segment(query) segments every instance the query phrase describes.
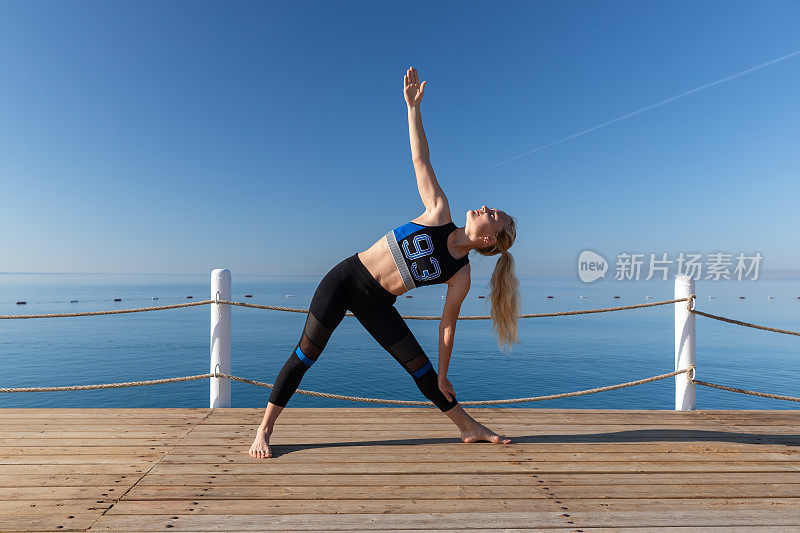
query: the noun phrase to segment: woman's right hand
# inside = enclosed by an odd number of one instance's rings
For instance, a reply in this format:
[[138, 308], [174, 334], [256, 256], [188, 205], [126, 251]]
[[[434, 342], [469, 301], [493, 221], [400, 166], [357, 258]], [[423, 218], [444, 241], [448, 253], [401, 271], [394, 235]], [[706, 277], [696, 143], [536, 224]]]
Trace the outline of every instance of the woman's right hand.
[[408, 106], [418, 106], [421, 102], [427, 81], [423, 81], [420, 86], [417, 70], [410, 66], [404, 78], [404, 94], [406, 102]]
[[449, 380], [444, 376], [440, 375], [438, 378], [438, 385], [440, 390], [445, 397], [448, 401], [452, 401], [455, 397], [455, 392], [453, 386]]

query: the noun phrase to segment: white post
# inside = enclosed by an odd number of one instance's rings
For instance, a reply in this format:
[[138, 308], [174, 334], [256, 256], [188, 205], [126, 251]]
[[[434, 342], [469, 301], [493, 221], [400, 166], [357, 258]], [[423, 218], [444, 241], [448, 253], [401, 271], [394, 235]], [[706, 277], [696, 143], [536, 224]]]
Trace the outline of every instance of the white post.
[[[231, 312], [230, 305], [224, 304], [211, 304], [210, 345], [211, 354], [210, 367], [210, 373], [220, 372], [230, 374], [231, 366]], [[231, 300], [231, 272], [227, 269], [213, 269], [211, 276], [211, 300]], [[225, 378], [212, 378], [210, 380], [210, 408], [231, 407], [230, 381]]]
[[[689, 311], [686, 301], [675, 302], [675, 370], [684, 369], [695, 363], [696, 358], [695, 351], [695, 315]], [[675, 375], [675, 410], [696, 410], [696, 385], [689, 381], [687, 373]], [[694, 279], [689, 276], [682, 274], [675, 277], [674, 299], [686, 298], [695, 292]]]

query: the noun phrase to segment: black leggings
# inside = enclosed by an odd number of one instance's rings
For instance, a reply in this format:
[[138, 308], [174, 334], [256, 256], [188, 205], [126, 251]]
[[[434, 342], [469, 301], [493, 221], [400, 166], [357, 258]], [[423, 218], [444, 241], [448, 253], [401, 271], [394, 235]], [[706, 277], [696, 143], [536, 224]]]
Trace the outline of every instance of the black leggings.
[[355, 254], [333, 267], [320, 282], [313, 296], [300, 340], [278, 375], [269, 402], [284, 408], [299, 385], [304, 374], [313, 363], [317, 361], [332, 333], [342, 320], [347, 310], [351, 310], [357, 319], [382, 347], [388, 351], [413, 378], [420, 391], [443, 412], [455, 406], [457, 400], [449, 401], [439, 389], [437, 375], [429, 359], [394, 306], [397, 296], [384, 289]]

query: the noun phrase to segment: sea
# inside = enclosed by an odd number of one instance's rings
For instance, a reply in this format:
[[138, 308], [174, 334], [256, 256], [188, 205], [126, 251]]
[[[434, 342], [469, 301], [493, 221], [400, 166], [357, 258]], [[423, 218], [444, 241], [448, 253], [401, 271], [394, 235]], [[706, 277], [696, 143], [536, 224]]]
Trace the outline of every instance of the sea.
[[[519, 320], [520, 343], [510, 354], [500, 351], [488, 320], [459, 320], [448, 375], [460, 401], [527, 397], [575, 391], [645, 378], [674, 370], [674, 305], [605, 313]], [[0, 320], [0, 387], [62, 386], [134, 381], [209, 373], [210, 361], [210, 305], [168, 310], [103, 316]], [[193, 275], [153, 274], [0, 274], [0, 314], [38, 314], [123, 309], [210, 299], [210, 273]], [[800, 397], [800, 337], [742, 327], [696, 316], [697, 379], [735, 387]], [[318, 361], [305, 375], [299, 388], [354, 396], [424, 400], [410, 376], [363, 328], [354, 317], [344, 317]], [[800, 280], [701, 280], [696, 280], [697, 310], [788, 330], [800, 330]], [[232, 374], [271, 383], [299, 340], [305, 314], [232, 307]], [[540, 313], [636, 304], [674, 298], [672, 280], [601, 280], [588, 284], [577, 279], [520, 279], [521, 313]], [[0, 407], [82, 407], [105, 408], [209, 406], [209, 380], [100, 390], [14, 393], [0, 393]], [[576, 397], [517, 404], [508, 407], [580, 409], [674, 409], [674, 377], [633, 387]], [[306, 309], [322, 276], [236, 275], [232, 274], [232, 300]], [[697, 409], [799, 409], [796, 402], [768, 399], [697, 386]], [[440, 315], [447, 285], [422, 286], [398, 298], [396, 306], [402, 315]], [[231, 407], [265, 407], [271, 390], [238, 382], [232, 382]], [[408, 325], [436, 367], [438, 347], [438, 321], [407, 320]], [[488, 279], [473, 278], [471, 291], [462, 305], [461, 315], [488, 315]], [[371, 405], [294, 394], [289, 407], [367, 407]]]

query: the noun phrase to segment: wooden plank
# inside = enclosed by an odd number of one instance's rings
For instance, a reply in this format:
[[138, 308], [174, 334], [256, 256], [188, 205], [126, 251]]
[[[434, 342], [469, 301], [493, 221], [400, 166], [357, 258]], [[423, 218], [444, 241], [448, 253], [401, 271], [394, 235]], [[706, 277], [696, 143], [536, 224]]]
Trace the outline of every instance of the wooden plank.
[[588, 511], [567, 512], [569, 520], [581, 528], [586, 527], [606, 527], [629, 526], [634, 523], [639, 527], [667, 527], [682, 526], [703, 527], [708, 525], [721, 526], [742, 526], [753, 525], [766, 526], [770, 525], [793, 526], [800, 526], [800, 516], [795, 510], [787, 509], [752, 509], [744, 513], [732, 513], [728, 510], [722, 509], [689, 510], [683, 509], [640, 511], [619, 511], [611, 510], [594, 512]]
[[[92, 526], [92, 531], [162, 530], [171, 525], [171, 530], [218, 531], [276, 531], [299, 530], [350, 530], [411, 528], [416, 529], [461, 529], [486, 519], [479, 513], [457, 513], [371, 514], [354, 514], [244, 515], [177, 515], [173, 514], [153, 515], [104, 515]], [[564, 527], [564, 521], [558, 512], [535, 512], [495, 513], [491, 515], [492, 525], [500, 528], [515, 527], [529, 527], [532, 523], [539, 527]]]
[[[524, 454], [531, 453], [612, 453], [617, 454], [640, 453], [685, 453], [697, 455], [724, 454], [739, 454], [745, 457], [749, 454], [774, 453], [799, 455], [800, 449], [780, 444], [769, 444], [700, 442], [692, 443], [637, 442], [633, 443], [623, 442], [618, 443], [590, 442], [581, 443], [567, 442], [559, 443], [513, 442], [507, 445], [495, 445], [487, 443], [466, 444], [460, 441], [429, 444], [406, 444], [389, 441], [385, 443], [351, 443], [345, 442], [313, 445], [273, 444], [284, 454], [311, 454], [320, 453], [353, 455], [384, 454], [459, 454], [466, 455], [493, 450], [498, 450], [492, 453]], [[252, 440], [241, 444], [211, 445], [180, 444], [174, 448], [174, 453], [187, 454], [247, 454]]]
[[[63, 439], [59, 434], [58, 443], [67, 446], [75, 446], [79, 445], [92, 446], [112, 446], [115, 444], [119, 444], [127, 446], [147, 446], [166, 447], [172, 445], [178, 444], [182, 437], [170, 438], [126, 438], [123, 440], [119, 438], [109, 437], [98, 438], [96, 437], [90, 437], [67, 439]], [[37, 437], [17, 438], [0, 438], [0, 446], [9, 446], [13, 447], [28, 446], [42, 447], [53, 446], [53, 437], [38, 435]]]
[[0, 487], [0, 501], [28, 500], [54, 500], [61, 501], [91, 499], [98, 503], [118, 499], [132, 486], [136, 479], [132, 478], [128, 484], [116, 484], [97, 486], [58, 486], [36, 487], [28, 486], [6, 487]]
[[70, 441], [86, 439], [98, 439], [98, 438], [123, 440], [128, 439], [178, 439], [183, 437], [187, 432], [183, 430], [175, 431], [164, 431], [134, 428], [119, 430], [110, 429], [106, 430], [94, 430], [75, 428], [75, 429], [52, 431], [47, 432], [43, 431], [12, 431], [7, 429], [0, 434], [0, 440], [12, 439], [35, 439], [45, 437], [52, 439], [55, 433], [59, 440]]
[[130, 417], [141, 418], [146, 418], [157, 414], [175, 418], [179, 417], [201, 419], [210, 413], [211, 409], [207, 408], [1, 408], [0, 413], [0, 420], [15, 418], [27, 419], [36, 417], [47, 418], [72, 418], [89, 417], [93, 418], [102, 417], [114, 419]]
[[165, 433], [182, 433], [188, 430], [196, 422], [187, 422], [183, 424], [128, 424], [119, 422], [100, 424], [83, 424], [77, 422], [66, 424], [53, 423], [49, 424], [41, 424], [29, 423], [0, 426], [0, 436], [7, 437], [12, 437], [21, 432], [35, 432], [42, 433], [63, 432], [67, 434], [84, 431], [91, 433], [116, 432], [134, 432], [141, 431]]
[[109, 502], [99, 504], [93, 499], [82, 499], [67, 498], [68, 502], [56, 500], [43, 500], [33, 499], [25, 500], [21, 499], [13, 501], [0, 501], [0, 516], [8, 516], [19, 514], [29, 516], [34, 510], [37, 514], [50, 514], [55, 512], [69, 515], [77, 509], [93, 511], [104, 511], [108, 509], [113, 505]]
[[[496, 424], [489, 428], [499, 433], [503, 432], [524, 437], [546, 436], [550, 435], [563, 436], [597, 435], [602, 436], [619, 434], [633, 437], [648, 436], [649, 440], [658, 441], [680, 436], [686, 440], [690, 437], [694, 440], [699, 440], [706, 435], [710, 440], [764, 437], [777, 433], [798, 440], [800, 436], [793, 433], [792, 426], [748, 426], [746, 431], [738, 426], [728, 426], [721, 424], [699, 423], [691, 426], [685, 426], [665, 424], [655, 424], [648, 426], [603, 425], [595, 424], [590, 426], [572, 425], [555, 425], [543, 424], [527, 426]], [[370, 440], [370, 435], [376, 438], [397, 437], [439, 437], [459, 434], [458, 428], [454, 425], [431, 428], [404, 425], [397, 428], [378, 425], [352, 429], [345, 425], [336, 424], [329, 428], [319, 428], [312, 426], [284, 426], [276, 424], [273, 435], [292, 435], [311, 437], [323, 435], [327, 438], [351, 437], [351, 439]], [[207, 426], [200, 424], [191, 432], [194, 438], [229, 437], [239, 435], [255, 435], [256, 426], [245, 428], [232, 428], [223, 425]], [[664, 439], [653, 438], [663, 435]], [[35, 433], [31, 437], [39, 436]]]
[[[501, 448], [509, 453], [546, 453], [550, 452], [573, 453], [673, 453], [677, 452], [699, 454], [722, 453], [740, 454], [761, 453], [783, 453], [800, 454], [800, 450], [786, 445], [738, 443], [688, 443], [682, 442], [668, 443], [662, 442], [620, 443], [591, 442], [583, 443], [523, 443], [506, 444]], [[418, 454], [437, 453], [445, 454], [460, 453], [471, 454], [478, 450], [486, 450], [482, 443], [474, 447], [458, 441], [438, 444], [381, 444], [341, 443], [330, 446], [309, 447], [302, 445], [280, 445], [283, 454], [305, 454], [322, 453], [359, 454], [414, 453]], [[163, 456], [170, 446], [91, 446], [78, 444], [71, 446], [50, 447], [46, 446], [0, 446], [0, 456], [28, 455], [122, 455]], [[247, 454], [251, 442], [238, 445], [181, 445], [177, 453], [188, 454]]]
[[5, 407], [0, 410], [0, 421], [19, 420], [64, 418], [69, 419], [92, 418], [104, 418], [115, 420], [122, 418], [150, 418], [154, 416], [163, 416], [167, 418], [179, 418], [189, 420], [203, 420], [212, 410], [207, 408], [190, 408], [148, 407], [136, 408], [114, 407], [105, 408], [97, 407], [49, 407], [45, 408], [37, 407]]
[[[107, 514], [100, 518], [93, 528], [99, 530], [162, 529], [169, 525], [178, 530], [229, 531], [274, 530], [330, 530], [399, 529], [403, 528], [424, 529], [463, 529], [486, 521], [486, 515], [479, 512], [468, 513], [326, 514], [267, 515], [115, 515]], [[619, 525], [644, 527], [687, 526], [695, 527], [716, 526], [751, 526], [800, 525], [800, 518], [794, 510], [771, 510], [753, 509], [746, 514], [732, 513], [728, 510], [654, 511], [608, 511], [601, 513], [580, 512], [574, 513], [540, 512], [500, 512], [491, 514], [491, 525], [496, 528], [527, 528], [534, 524], [539, 528], [565, 527], [614, 527]]]
[[241, 515], [270, 513], [275, 514], [324, 514], [344, 512], [375, 513], [411, 513], [415, 512], [444, 513], [463, 512], [468, 509], [481, 509], [486, 513], [509, 511], [552, 511], [557, 508], [566, 511], [593, 510], [655, 510], [723, 508], [744, 511], [752, 509], [779, 509], [790, 510], [800, 504], [800, 498], [673, 498], [651, 499], [615, 498], [570, 500], [569, 507], [559, 506], [555, 508], [553, 499], [530, 498], [422, 499], [383, 499], [377, 498], [361, 500], [345, 499], [250, 499], [228, 500], [224, 499], [125, 501], [118, 502], [107, 514], [232, 514]]
[[133, 460], [137, 466], [155, 464], [161, 457], [146, 456], [90, 455], [82, 455], [66, 456], [54, 455], [50, 456], [36, 455], [29, 455], [23, 456], [16, 455], [12, 456], [0, 456], [0, 466], [7, 465], [33, 465], [78, 464], [84, 465], [113, 464], [119, 465], [124, 464], [130, 464]]
[[102, 513], [102, 511], [96, 511], [94, 515], [82, 513], [71, 515], [66, 512], [61, 512], [57, 514], [37, 513], [31, 513], [27, 516], [13, 515], [5, 516], [0, 514], [0, 530], [5, 531], [22, 531], [26, 532], [41, 531], [87, 531]]
[[684, 472], [677, 476], [670, 473], [648, 473], [644, 476], [640, 473], [573, 473], [551, 474], [542, 477], [548, 484], [556, 486], [564, 486], [597, 485], [603, 483], [625, 486], [642, 484], [658, 486], [665, 485], [688, 484], [700, 485], [709, 484], [731, 484], [736, 485], [756, 482], [782, 484], [795, 484], [800, 482], [800, 472], [774, 472], [761, 479], [756, 473], [744, 472], [711, 473], [707, 472], [688, 473]]
[[[251, 463], [221, 465], [220, 473], [243, 474], [265, 473], [284, 474], [391, 474], [414, 473], [442, 474], [451, 473], [538, 473], [591, 472], [627, 473], [642, 472], [762, 472], [800, 472], [800, 463], [787, 462], [721, 461], [680, 461], [644, 462], [626, 461], [622, 458], [618, 461], [572, 463], [564, 462], [515, 461], [483, 463], [461, 461], [412, 463], [393, 462], [389, 463], [369, 463], [359, 462], [326, 464], [322, 463], [306, 464], [284, 463], [254, 458]], [[207, 472], [208, 468], [204, 465], [159, 463], [150, 472], [161, 474], [195, 474]], [[22, 465], [26, 468], [49, 468], [58, 473], [81, 473], [82, 465]], [[116, 465], [102, 465], [110, 474]], [[7, 468], [17, 468], [19, 465], [11, 465]]]
[[[192, 498], [158, 499], [125, 499], [115, 504], [109, 514], [145, 514], [152, 513], [195, 514], [217, 514], [223, 512], [234, 514], [259, 514], [267, 510], [273, 514], [328, 513], [340, 512], [345, 505], [357, 506], [374, 503], [375, 507], [361, 507], [362, 512], [414, 512], [413, 505], [421, 505], [434, 510], [424, 511], [417, 507], [417, 512], [457, 512], [459, 506], [474, 506], [489, 502], [493, 505], [505, 503], [529, 510], [546, 510], [560, 509], [564, 511], [592, 510], [652, 510], [725, 508], [745, 512], [750, 509], [797, 509], [800, 505], [800, 497], [745, 497], [723, 498], [719, 497], [665, 498], [572, 498], [567, 501], [553, 498], [488, 498], [458, 499], [416, 498], [412, 500], [400, 499], [368, 499], [364, 500], [260, 498], [247, 498], [237, 499], [196, 497]], [[404, 506], [412, 507], [412, 511], [403, 511]], [[484, 496], [491, 495], [488, 487]], [[446, 502], [453, 502], [448, 508]]]
[[119, 474], [132, 475], [144, 473], [152, 465], [148, 464], [137, 464], [134, 462], [127, 464], [95, 464], [79, 465], [71, 464], [61, 465], [57, 464], [13, 465], [6, 465], [2, 467], [2, 472], [7, 475], [24, 474], [72, 475], [79, 474], [103, 474], [110, 475]]
[[553, 502], [545, 498], [490, 498], [460, 499], [447, 497], [439, 499], [416, 498], [412, 496], [384, 499], [382, 495], [366, 496], [359, 499], [282, 499], [276, 498], [228, 500], [222, 499], [202, 500], [197, 503], [176, 500], [120, 501], [107, 514], [118, 515], [173, 514], [211, 515], [220, 514], [243, 515], [268, 513], [273, 514], [302, 514], [321, 513], [325, 514], [350, 513], [450, 513], [480, 509], [484, 513], [493, 513], [511, 511], [553, 511]]
[[556, 486], [546, 482], [538, 485], [517, 486], [463, 485], [441, 485], [437, 486], [415, 485], [329, 486], [294, 486], [281, 484], [273, 486], [203, 486], [136, 486], [123, 498], [133, 500], [151, 500], [222, 499], [228, 500], [241, 499], [305, 499], [330, 500], [413, 499], [417, 501], [432, 499], [459, 499], [501, 498], [506, 500], [547, 498], [551, 495], [568, 501], [572, 498], [682, 498], [800, 498], [800, 484], [766, 484], [670, 485], [636, 485]]
[[[417, 453], [471, 453], [476, 450], [493, 449], [501, 449], [517, 453], [526, 452], [565, 452], [606, 453], [667, 452], [702, 453], [750, 453], [779, 452], [796, 453], [800, 452], [797, 448], [780, 444], [769, 444], [745, 442], [721, 442], [700, 440], [687, 442], [640, 441], [632, 442], [604, 442], [600, 440], [585, 442], [513, 442], [507, 445], [498, 446], [487, 443], [466, 444], [460, 441], [408, 444], [402, 441], [390, 441], [374, 443], [368, 442], [334, 442], [310, 446], [303, 444], [279, 444], [285, 453], [290, 453], [311, 450], [346, 453], [400, 453], [406, 451], [413, 451]], [[232, 451], [240, 451], [244, 444], [234, 444], [229, 443], [221, 445], [189, 444], [181, 444], [175, 447], [176, 453], [204, 452], [213, 453], [224, 453]], [[252, 439], [244, 440], [248, 449]]]
[[[272, 457], [271, 462], [292, 463], [300, 463], [373, 462], [377, 463], [396, 462], [441, 462], [445, 454], [422, 454], [414, 450], [392, 453], [379, 453], [375, 452], [364, 454], [350, 451], [346, 453], [326, 450], [302, 450]], [[511, 451], [498, 446], [496, 451], [483, 451], [488, 447], [480, 447], [451, 454], [450, 457], [459, 461], [495, 462], [514, 461], [558, 461], [581, 462], [590, 461], [620, 461], [619, 453], [603, 453]], [[660, 452], [626, 453], [626, 460], [641, 462], [687, 461], [741, 461], [743, 458], [741, 453], [685, 453], [677, 452]], [[247, 453], [197, 454], [178, 453], [169, 453], [161, 460], [162, 464], [180, 463], [185, 464], [231, 464], [250, 463], [255, 459]], [[800, 454], [791, 452], [749, 452], [745, 459], [750, 462], [778, 462], [782, 461], [797, 462]], [[7, 459], [0, 457], [0, 464], [17, 464], [30, 463], [31, 459], [25, 458], [15, 461], [13, 456]], [[79, 462], [79, 456], [71, 458], [64, 458], [62, 462]], [[115, 462], [113, 458], [103, 458], [109, 462]], [[90, 462], [90, 458], [82, 462]]]
[[[568, 423], [590, 424], [597, 422], [638, 424], [655, 422], [660, 420], [672, 423], [689, 423], [701, 421], [719, 422], [721, 418], [700, 414], [695, 411], [675, 412], [677, 414], [649, 414], [631, 415], [619, 412], [603, 414], [577, 414], [555, 415], [522, 411], [515, 413], [473, 413], [467, 409], [478, 421], [535, 423], [544, 422], [553, 424]], [[277, 419], [280, 423], [293, 424], [368, 423], [398, 424], [405, 423], [451, 424], [450, 419], [440, 412], [406, 413], [386, 413], [344, 414], [336, 412], [307, 415], [296, 413], [286, 408]], [[235, 416], [211, 414], [203, 422], [209, 425], [244, 425], [249, 426], [260, 423], [264, 412], [257, 415]], [[769, 417], [763, 420], [772, 423], [784, 422], [784, 418]], [[785, 421], [797, 422], [797, 417], [785, 417]], [[755, 417], [748, 417], [752, 420], [762, 420]]]
[[74, 446], [61, 446], [57, 447], [37, 446], [4, 446], [0, 447], [0, 456], [26, 456], [47, 455], [51, 456], [64, 455], [124, 455], [135, 456], [139, 455], [144, 456], [163, 456], [166, 449], [165, 447], [146, 446], [86, 446], [78, 444]]
[[[137, 488], [147, 486], [167, 487], [172, 486], [210, 486], [205, 482], [212, 482], [214, 487], [229, 486], [259, 487], [264, 486], [366, 486], [399, 484], [404, 485], [450, 486], [454, 485], [529, 486], [545, 483], [549, 486], [570, 485], [595, 485], [602, 481], [623, 485], [642, 484], [653, 485], [723, 483], [735, 484], [752, 482], [756, 474], [750, 472], [700, 473], [683, 473], [679, 476], [669, 473], [593, 473], [528, 474], [524, 473], [498, 474], [481, 473], [473, 474], [448, 473], [444, 474], [299, 474], [236, 474], [214, 473], [192, 474], [160, 474], [150, 472], [137, 484]], [[769, 482], [787, 484], [800, 484], [800, 472], [774, 472], [769, 474]]]
[[103, 475], [93, 474], [71, 475], [13, 474], [15, 475], [4, 474], [0, 474], [0, 487], [56, 487], [79, 486], [114, 486], [113, 483], [125, 483], [128, 476], [124, 474], [120, 475]]
[[[691, 425], [673, 425], [664, 423], [636, 426], [615, 424], [611, 425], [596, 424], [590, 425], [562, 425], [540, 424], [523, 425], [517, 424], [487, 424], [488, 428], [498, 432], [521, 435], [560, 434], [598, 434], [616, 432], [625, 432], [633, 434], [657, 431], [689, 434], [703, 432], [723, 434], [728, 433], [740, 434], [746, 431], [738, 427], [702, 423]], [[297, 425], [287, 426], [276, 424], [273, 434], [285, 434], [305, 436], [314, 435], [324, 435], [334, 437], [349, 435], [367, 440], [370, 435], [386, 437], [399, 435], [420, 436], [447, 436], [460, 433], [455, 425], [428, 426], [409, 424], [390, 426], [377, 424], [353, 426], [345, 424], [335, 424], [325, 427], [310, 425]], [[200, 424], [193, 433], [199, 437], [212, 437], [255, 434], [257, 426], [243, 427], [220, 425], [205, 426]], [[747, 426], [747, 432], [759, 435], [767, 435], [776, 433], [794, 436], [792, 426]], [[132, 433], [137, 431], [129, 428], [127, 432]], [[93, 435], [102, 431], [91, 431]]]
[[164, 487], [151, 485], [134, 487], [123, 499], [140, 501], [149, 500], [178, 500], [217, 499], [231, 500], [238, 499], [296, 499], [337, 500], [406, 499], [422, 500], [437, 499], [480, 499], [485, 498], [520, 499], [548, 499], [547, 491], [536, 485], [528, 485], [522, 488], [513, 486], [497, 487], [485, 485], [468, 486], [464, 485], [444, 485], [436, 486], [391, 484], [387, 485], [357, 486], [294, 486], [278, 484], [274, 486], [225, 486], [215, 487], [207, 485], [193, 486], [174, 486]]
[[759, 498], [780, 498], [785, 497], [796, 498], [800, 497], [800, 487], [796, 484], [772, 484], [756, 483], [735, 485], [727, 484], [687, 485], [689, 484], [663, 485], [652, 486], [644, 484], [632, 485], [619, 485], [603, 484], [602, 480], [599, 485], [589, 485], [575, 486], [547, 484], [550, 491], [560, 499], [565, 499], [569, 501], [573, 498], [602, 498], [606, 497], [627, 498], [657, 498], [661, 497], [670, 498], [729, 498], [736, 497]]
[[[564, 531], [582, 531], [586, 533], [638, 533], [643, 530], [649, 533], [704, 533], [708, 531], [715, 533], [752, 533], [753, 531], [775, 533], [795, 533], [797, 529], [789, 526], [785, 527], [779, 526], [710, 526], [706, 525], [701, 529], [693, 526], [661, 527], [615, 527], [611, 528], [603, 527], [589, 527], [583, 526], [579, 529], [574, 529], [576, 526], [570, 526]], [[525, 531], [521, 529], [503, 529], [501, 530], [487, 530], [490, 531]], [[391, 532], [393, 533], [399, 533], [399, 530]]]
[[619, 498], [609, 497], [607, 498], [571, 498], [567, 500], [552, 500], [564, 511], [630, 510], [646, 511], [651, 510], [669, 510], [673, 509], [702, 510], [711, 508], [718, 509], [728, 509], [732, 512], [746, 513], [752, 509], [780, 509], [795, 510], [800, 508], [800, 498], [751, 498], [745, 497], [725, 498], [715, 497], [705, 498], [701, 497], [685, 498]]
[[[727, 443], [758, 444], [779, 444], [791, 447], [800, 447], [800, 436], [760, 435], [721, 431], [693, 431], [643, 430], [594, 433], [577, 431], [573, 433], [530, 433], [522, 435], [509, 433], [512, 443], [502, 446], [511, 446], [519, 444], [552, 443], [614, 443], [671, 442], [678, 444], [685, 442], [712, 444]], [[312, 445], [317, 446], [387, 444], [414, 446], [420, 444], [446, 444], [461, 443], [461, 438], [454, 427], [452, 434], [432, 435], [428, 433], [413, 434], [402, 432], [390, 432], [382, 434], [370, 433], [361, 436], [345, 432], [341, 435], [319, 434], [297, 435], [287, 432], [276, 430], [270, 439], [270, 444], [278, 446], [289, 446]], [[218, 446], [233, 445], [250, 447], [256, 435], [254, 434], [212, 437], [189, 435], [178, 443], [170, 442], [179, 446]], [[19, 438], [16, 442], [3, 442], [0, 438], [0, 445], [13, 445], [25, 441]], [[144, 442], [140, 440], [126, 439], [125, 444], [131, 445]], [[91, 439], [91, 445], [100, 445], [104, 443], [102, 439]], [[507, 434], [502, 429], [495, 426], [494, 430], [501, 434]], [[474, 443], [480, 446], [497, 446], [489, 443]], [[38, 440], [32, 439], [32, 443], [41, 444]]]

